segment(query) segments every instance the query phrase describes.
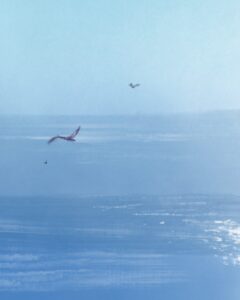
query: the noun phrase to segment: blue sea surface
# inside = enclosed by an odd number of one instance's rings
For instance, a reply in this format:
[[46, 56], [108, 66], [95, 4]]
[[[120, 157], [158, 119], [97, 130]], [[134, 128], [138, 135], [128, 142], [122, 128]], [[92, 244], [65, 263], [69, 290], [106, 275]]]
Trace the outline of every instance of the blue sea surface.
[[[7, 300], [49, 299], [53, 300], [98, 299], [132, 299], [197, 300], [203, 299], [240, 300], [240, 114], [236, 112], [219, 112], [199, 115], [131, 116], [0, 116], [0, 129], [1, 152], [0, 159], [0, 299]], [[48, 146], [47, 141], [52, 136], [58, 134], [69, 134], [81, 124], [81, 130], [75, 143], [59, 140]]]

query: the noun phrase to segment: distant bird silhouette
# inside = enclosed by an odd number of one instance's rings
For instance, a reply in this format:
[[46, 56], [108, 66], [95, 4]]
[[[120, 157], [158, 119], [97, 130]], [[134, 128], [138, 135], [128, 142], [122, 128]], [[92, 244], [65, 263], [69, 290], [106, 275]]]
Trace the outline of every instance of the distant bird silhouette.
[[57, 139], [62, 139], [68, 141], [72, 141], [72, 142], [76, 140], [74, 139], [79, 132], [80, 130], [80, 125], [71, 135], [67, 136], [61, 136], [59, 135], [55, 136], [48, 140], [48, 144], [49, 144], [56, 140]]
[[45, 165], [49, 163], [48, 162], [47, 160], [45, 161], [44, 162]]
[[140, 84], [138, 83], [135, 84], [131, 83], [130, 82], [129, 86], [134, 89], [135, 88], [140, 86]]

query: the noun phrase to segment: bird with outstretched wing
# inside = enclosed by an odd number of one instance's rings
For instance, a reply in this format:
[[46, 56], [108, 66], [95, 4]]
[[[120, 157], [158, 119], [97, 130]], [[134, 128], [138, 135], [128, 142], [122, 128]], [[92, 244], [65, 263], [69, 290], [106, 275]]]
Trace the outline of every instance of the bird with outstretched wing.
[[73, 141], [71, 142], [75, 141], [75, 137], [76, 137], [80, 130], [80, 125], [72, 134], [68, 136], [64, 136], [58, 135], [53, 137], [48, 140], [48, 144], [50, 144], [51, 143], [57, 139], [62, 139], [68, 141]]
[[135, 84], [131, 83], [130, 82], [129, 86], [134, 89], [135, 88], [140, 86], [140, 84], [138, 83]]

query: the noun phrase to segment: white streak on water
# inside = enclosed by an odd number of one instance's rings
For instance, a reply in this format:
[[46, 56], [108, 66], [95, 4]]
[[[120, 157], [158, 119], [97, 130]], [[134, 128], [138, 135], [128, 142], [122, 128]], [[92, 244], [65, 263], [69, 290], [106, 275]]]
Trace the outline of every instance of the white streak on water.
[[[162, 142], [184, 142], [190, 140], [193, 136], [178, 134], [173, 134], [169, 133], [161, 134], [130, 134], [122, 133], [120, 134], [115, 132], [111, 134], [105, 134], [102, 132], [88, 133], [90, 132], [82, 132], [77, 138], [76, 142], [83, 142], [98, 143], [116, 141], [121, 142], [125, 141], [126, 142], [141, 142], [145, 143]], [[45, 136], [47, 135], [0, 135], [0, 139], [5, 140], [34, 140], [47, 141], [52, 135]], [[59, 133], [55, 133], [56, 136]], [[64, 135], [66, 134], [61, 134]]]
[[[65, 255], [56, 257], [52, 255], [41, 254], [38, 258], [31, 254], [28, 261], [24, 254], [14, 254], [11, 256], [0, 257], [0, 266], [2, 261], [10, 263], [4, 265], [5, 272], [0, 273], [0, 290], [16, 290], [20, 291], [29, 290], [53, 290], [65, 288], [77, 289], [84, 287], [110, 286], [139, 285], [145, 284], [150, 285], [161, 284], [185, 280], [185, 274], [175, 269], [171, 264], [171, 256], [161, 255], [152, 253], [129, 254], [117, 252], [83, 252], [81, 253], [66, 253]], [[96, 271], [96, 264], [98, 267]]]

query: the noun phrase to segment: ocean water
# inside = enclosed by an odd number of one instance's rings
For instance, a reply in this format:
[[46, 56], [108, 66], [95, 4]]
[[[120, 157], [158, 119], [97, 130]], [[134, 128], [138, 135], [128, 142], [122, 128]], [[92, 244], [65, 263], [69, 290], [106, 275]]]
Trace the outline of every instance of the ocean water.
[[[1, 143], [0, 168], [0, 299], [52, 299], [108, 299], [192, 299], [202, 299], [239, 300], [240, 291], [240, 115], [237, 111], [196, 115], [134, 116], [61, 116], [57, 117], [37, 116], [0, 116], [0, 139]], [[70, 133], [80, 124], [81, 130], [75, 143], [60, 141], [48, 145], [46, 140], [53, 135]]]

